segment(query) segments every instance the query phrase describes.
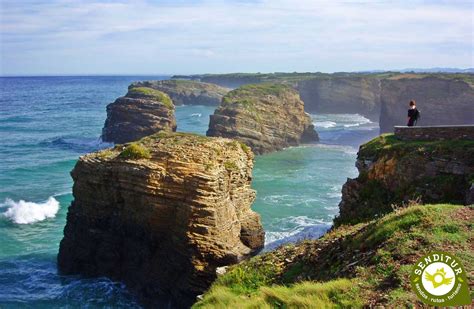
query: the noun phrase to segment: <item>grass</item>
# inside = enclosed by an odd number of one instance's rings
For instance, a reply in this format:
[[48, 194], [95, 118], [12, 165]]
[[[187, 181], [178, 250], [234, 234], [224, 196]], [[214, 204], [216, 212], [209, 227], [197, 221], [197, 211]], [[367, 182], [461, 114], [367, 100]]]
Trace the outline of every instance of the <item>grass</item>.
[[123, 151], [119, 154], [119, 157], [125, 159], [147, 159], [151, 158], [151, 154], [149, 150], [142, 144], [138, 143], [132, 143], [128, 145], [127, 145]]
[[435, 205], [415, 206], [404, 208], [373, 221], [356, 225], [339, 227], [331, 231], [319, 240], [307, 241], [294, 245], [288, 245], [258, 256], [230, 268], [227, 273], [219, 277], [202, 299], [193, 306], [197, 308], [360, 308], [364, 306], [381, 305], [387, 307], [396, 307], [419, 306], [419, 301], [411, 290], [409, 278], [413, 263], [421, 256], [435, 249], [456, 254], [473, 280], [474, 260], [472, 223], [474, 215], [474, 208], [444, 204]]
[[226, 161], [225, 163], [224, 161], [224, 165], [227, 170], [232, 171], [238, 170], [238, 167], [235, 162], [230, 161]]
[[295, 92], [295, 90], [289, 86], [284, 84], [274, 83], [264, 83], [260, 84], [251, 84], [242, 86], [236, 89], [231, 91], [223, 97], [223, 101], [224, 105], [229, 104], [239, 104], [243, 105], [247, 107], [253, 106], [258, 100], [267, 95], [280, 96], [288, 92]]
[[434, 151], [440, 151], [451, 152], [461, 150], [459, 151], [467, 152], [474, 157], [474, 141], [462, 140], [431, 141], [404, 141], [397, 139], [393, 133], [383, 134], [362, 145], [358, 154], [363, 157], [372, 157], [376, 158], [383, 152], [384, 155], [391, 152], [399, 152], [408, 153], [412, 152], [417, 153], [422, 153]]
[[174, 105], [172, 101], [168, 95], [160, 91], [147, 87], [135, 87], [137, 88], [132, 88], [128, 90], [128, 92], [126, 96], [135, 98], [139, 98], [143, 97], [150, 98], [157, 101], [161, 102], [163, 105], [169, 109], [174, 109]]

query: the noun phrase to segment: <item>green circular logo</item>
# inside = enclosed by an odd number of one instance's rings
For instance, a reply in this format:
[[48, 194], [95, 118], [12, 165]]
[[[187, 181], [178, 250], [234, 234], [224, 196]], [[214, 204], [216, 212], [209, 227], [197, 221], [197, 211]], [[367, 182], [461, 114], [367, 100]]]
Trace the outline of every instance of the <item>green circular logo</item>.
[[433, 252], [420, 258], [414, 265], [410, 278], [413, 291], [417, 294], [421, 301], [427, 304], [435, 306], [458, 306], [471, 304], [471, 299], [465, 271], [459, 259], [450, 253], [438, 251], [439, 252]]

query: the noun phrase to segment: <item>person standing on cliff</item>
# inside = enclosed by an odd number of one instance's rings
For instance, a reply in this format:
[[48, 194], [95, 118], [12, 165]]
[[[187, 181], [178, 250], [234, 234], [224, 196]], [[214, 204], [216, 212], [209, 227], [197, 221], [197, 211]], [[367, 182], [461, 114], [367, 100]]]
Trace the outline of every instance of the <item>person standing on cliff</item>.
[[409, 104], [410, 107], [408, 111], [408, 121], [407, 126], [411, 127], [416, 125], [417, 121], [419, 118], [420, 114], [416, 106], [415, 100], [411, 100]]

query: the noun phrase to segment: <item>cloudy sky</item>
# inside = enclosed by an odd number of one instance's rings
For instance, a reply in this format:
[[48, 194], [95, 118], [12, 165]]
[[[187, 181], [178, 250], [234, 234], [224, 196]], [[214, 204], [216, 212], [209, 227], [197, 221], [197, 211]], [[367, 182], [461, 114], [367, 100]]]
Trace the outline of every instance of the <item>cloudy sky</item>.
[[0, 34], [1, 62], [0, 75], [77, 74], [155, 74], [241, 72], [310, 71], [330, 72], [381, 69], [399, 69], [413, 67], [473, 67], [474, 33], [474, 1], [418, 1], [414, 0], [400, 1], [272, 0], [250, 1], [132, 0], [1, 0]]

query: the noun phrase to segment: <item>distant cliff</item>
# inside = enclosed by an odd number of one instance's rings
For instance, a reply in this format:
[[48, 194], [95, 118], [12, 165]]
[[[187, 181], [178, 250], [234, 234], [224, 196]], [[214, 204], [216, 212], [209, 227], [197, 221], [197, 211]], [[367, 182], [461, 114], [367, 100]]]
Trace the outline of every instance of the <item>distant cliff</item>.
[[372, 219], [383, 214], [393, 211], [394, 207], [400, 207], [410, 202], [410, 200], [426, 203], [444, 203], [469, 204], [473, 189], [472, 183], [474, 179], [474, 140], [455, 140], [433, 141], [407, 140], [406, 135], [402, 141], [392, 134], [388, 134], [379, 137], [361, 146], [359, 151], [356, 165], [359, 171], [359, 176], [354, 179], [348, 179], [342, 190], [342, 200], [339, 206], [340, 210], [339, 217], [334, 220], [336, 224], [355, 223]]
[[449, 125], [470, 124], [474, 124], [474, 87], [467, 81], [456, 77], [450, 78], [433, 76], [421, 78], [415, 75], [406, 75], [382, 80], [380, 125], [380, 129], [382, 133], [387, 132], [393, 132], [394, 125], [406, 125], [407, 119], [408, 102], [413, 99], [416, 100], [418, 109], [421, 111], [421, 118], [418, 124], [423, 126], [432, 125]]
[[222, 138], [211, 138], [190, 134], [161, 132], [134, 143], [86, 155], [80, 158], [71, 174], [74, 181], [73, 191], [74, 199], [68, 210], [67, 221], [58, 256], [58, 266], [61, 274], [80, 274], [88, 276], [105, 276], [125, 282], [128, 287], [146, 300], [155, 304], [166, 304], [169, 299], [174, 307], [188, 307], [195, 301], [195, 297], [204, 292], [216, 277], [216, 268], [238, 262], [262, 248], [264, 243], [264, 234], [259, 216], [249, 208], [255, 198], [255, 191], [251, 187], [253, 155], [249, 149], [236, 141]]
[[132, 83], [129, 87], [129, 89], [137, 87], [149, 87], [163, 92], [169, 95], [175, 105], [219, 105], [222, 98], [230, 89], [213, 84], [196, 81], [186, 80], [164, 80], [160, 81], [145, 81]]
[[310, 79], [298, 82], [296, 87], [301, 97], [305, 104], [306, 111], [316, 113], [349, 113], [362, 115], [374, 121], [378, 121], [380, 113], [380, 98], [381, 88], [379, 79], [371, 77], [340, 77], [338, 78]]
[[243, 86], [227, 94], [223, 99], [221, 104], [211, 116], [207, 136], [218, 136], [236, 139], [251, 147], [253, 151], [259, 154], [282, 149], [289, 146], [295, 146], [301, 143], [318, 141], [318, 136], [313, 126], [311, 117], [304, 110], [304, 104], [295, 90], [289, 86], [281, 84], [265, 84], [260, 84]]
[[118, 98], [115, 102], [107, 105], [107, 117], [102, 132], [102, 139], [107, 142], [122, 143], [131, 142], [160, 131], [175, 131], [177, 127], [174, 113], [175, 109], [172, 101], [167, 94], [148, 87], [138, 87], [129, 89], [128, 93], [123, 97]]
[[393, 125], [405, 125], [409, 100], [416, 100], [422, 113], [420, 124], [424, 125], [463, 124], [472, 123], [474, 111], [473, 96], [474, 74], [421, 73], [381, 72], [379, 73], [336, 73], [332, 74], [318, 73], [254, 73], [212, 74], [181, 76], [181, 78], [195, 79], [229, 87], [237, 87], [251, 83], [281, 83], [289, 85], [298, 90], [301, 98], [305, 103], [306, 111], [316, 113], [358, 113], [374, 121], [380, 121], [381, 132], [393, 132]]

